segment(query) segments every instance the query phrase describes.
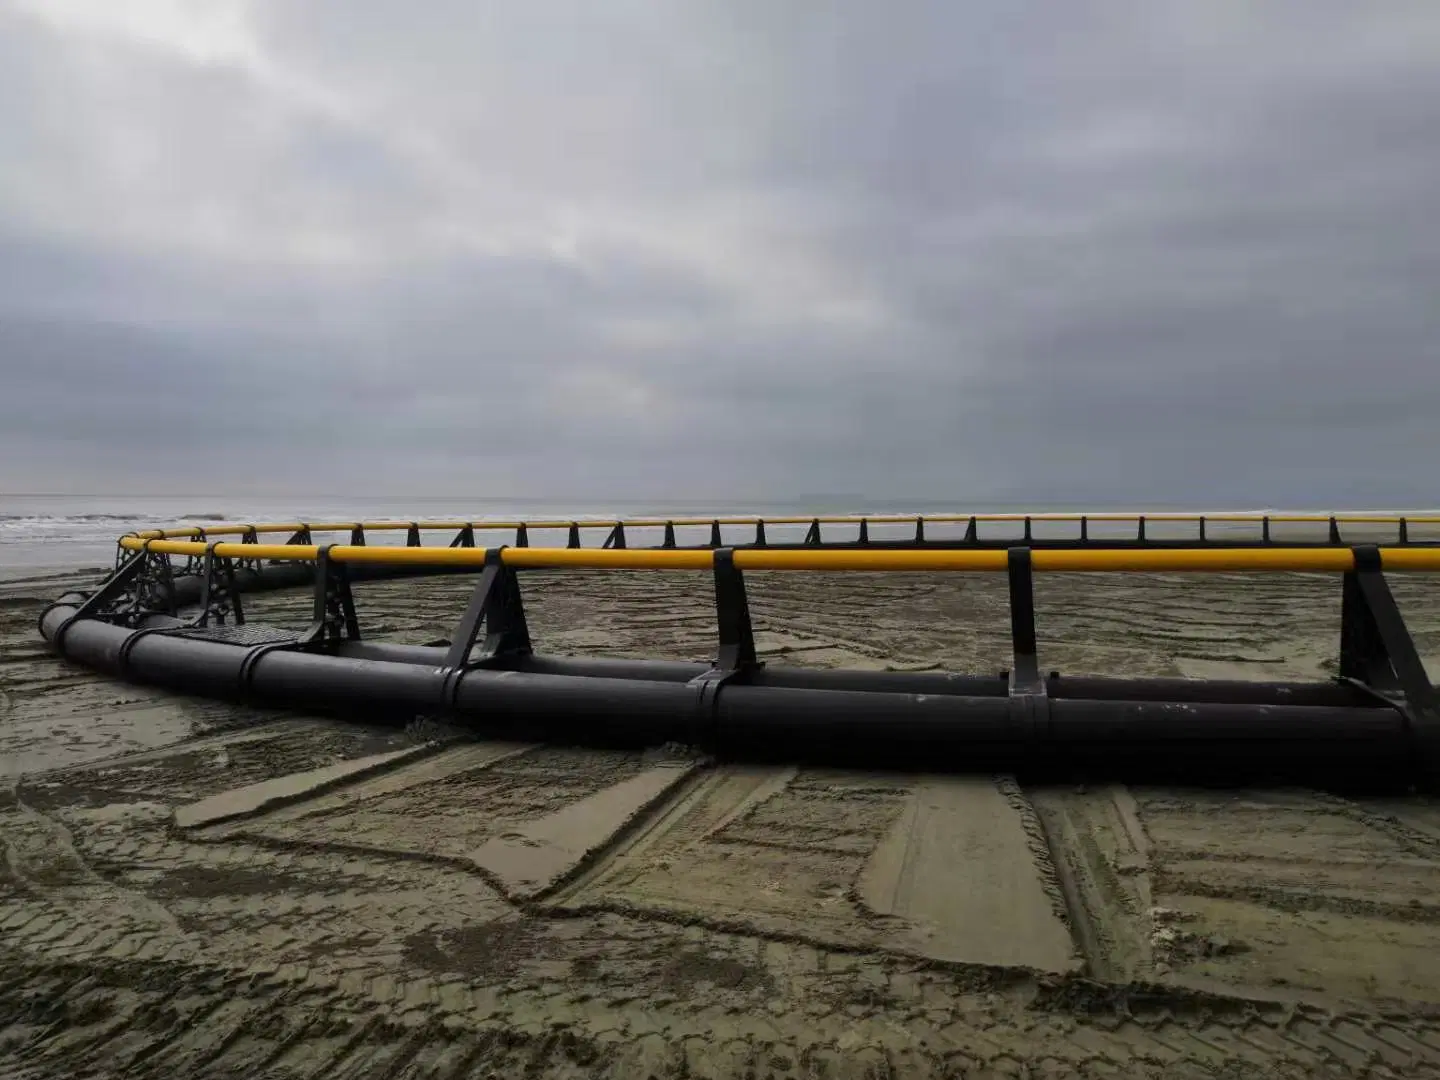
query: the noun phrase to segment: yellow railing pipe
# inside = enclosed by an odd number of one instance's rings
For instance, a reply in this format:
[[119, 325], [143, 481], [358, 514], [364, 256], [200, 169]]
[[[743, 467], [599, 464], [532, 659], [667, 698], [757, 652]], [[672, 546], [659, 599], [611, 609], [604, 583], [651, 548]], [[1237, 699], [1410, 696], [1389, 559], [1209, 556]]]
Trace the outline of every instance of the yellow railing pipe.
[[[1258, 547], [1219, 549], [1042, 549], [1031, 552], [1032, 564], [1037, 571], [1082, 572], [1264, 572], [1268, 571], [1339, 572], [1354, 568], [1353, 552], [1343, 547], [1302, 549]], [[735, 566], [753, 570], [911, 571], [998, 571], [1008, 566], [1008, 552], [997, 549], [895, 550], [775, 549], [753, 548], [734, 551]], [[507, 565], [527, 568], [706, 569], [713, 565], [713, 551], [685, 549], [590, 549], [504, 547], [501, 557]], [[332, 545], [329, 557], [338, 562], [441, 566], [483, 566], [487, 549]], [[215, 544], [215, 553], [228, 557], [313, 562], [321, 548], [315, 545], [220, 543]], [[1382, 566], [1389, 570], [1440, 571], [1440, 548], [1381, 547]], [[201, 541], [122, 539], [122, 548], [200, 557], [209, 547]]]

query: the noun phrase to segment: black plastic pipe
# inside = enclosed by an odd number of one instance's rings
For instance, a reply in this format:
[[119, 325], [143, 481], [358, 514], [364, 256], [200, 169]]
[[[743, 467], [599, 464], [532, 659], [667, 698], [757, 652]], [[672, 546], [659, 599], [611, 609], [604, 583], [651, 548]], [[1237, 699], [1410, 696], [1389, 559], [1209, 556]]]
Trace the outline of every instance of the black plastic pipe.
[[[1112, 677], [1060, 675], [1047, 679], [1047, 695], [1055, 700], [1088, 699], [1120, 701], [1235, 702], [1269, 705], [1368, 707], [1375, 703], [1373, 696], [1350, 684], [1335, 682], [1271, 682], [1151, 677], [1130, 679]], [[816, 669], [793, 666], [766, 666], [746, 676], [747, 685], [926, 694], [1007, 697], [1009, 684], [1005, 675], [983, 676], [926, 671], [877, 671]], [[491, 660], [487, 666], [540, 674], [686, 682], [709, 670], [707, 663], [525, 655]], [[345, 657], [427, 665], [443, 664], [447, 650], [443, 647], [360, 641], [339, 643], [332, 652]]]
[[[530, 657], [508, 659], [505, 667], [445, 668], [440, 648], [347, 642], [334, 653], [238, 645], [174, 633], [175, 620], [154, 617], [139, 632], [91, 618], [72, 622], [60, 645], [66, 657], [111, 674], [214, 697], [231, 697], [364, 719], [396, 721], [420, 714], [447, 715], [495, 736], [627, 747], [682, 741], [730, 757], [963, 771], [986, 770], [1234, 781], [1262, 778], [1394, 787], [1414, 779], [1417, 760], [1405, 716], [1379, 699], [1339, 684], [1262, 684], [1052, 677], [1053, 698], [1008, 698], [1002, 679], [923, 672], [838, 672], [776, 667], [748, 673], [706, 695], [690, 680], [708, 670], [704, 664]], [[62, 601], [42, 615], [41, 631], [51, 643], [78, 608]], [[1229, 701], [1198, 700], [1220, 692], [1233, 695]]]

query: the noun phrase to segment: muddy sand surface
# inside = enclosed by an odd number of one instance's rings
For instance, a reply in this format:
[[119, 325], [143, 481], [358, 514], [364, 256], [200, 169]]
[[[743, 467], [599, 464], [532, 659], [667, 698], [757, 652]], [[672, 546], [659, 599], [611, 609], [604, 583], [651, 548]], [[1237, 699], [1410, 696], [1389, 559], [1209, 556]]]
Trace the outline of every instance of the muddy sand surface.
[[[80, 576], [0, 584], [0, 1075], [31, 1077], [891, 1077], [1440, 1077], [1440, 807], [1424, 796], [1357, 799], [1306, 789], [1232, 791], [1027, 785], [1014, 777], [919, 776], [717, 764], [669, 747], [630, 754], [484, 741], [429, 723], [385, 730], [204, 701], [106, 680], [48, 657], [34, 627], [42, 606]], [[1293, 576], [1068, 576], [1038, 580], [1042, 665], [1076, 673], [1324, 678], [1337, 654], [1339, 580]], [[770, 664], [991, 671], [1009, 666], [1006, 585], [999, 576], [752, 576], [752, 608], [761, 648]], [[549, 572], [525, 579], [536, 646], [546, 652], [701, 659], [711, 655], [712, 602], [704, 576]], [[464, 605], [468, 581], [445, 577], [357, 589], [367, 634], [416, 643], [447, 636]], [[1440, 655], [1440, 581], [1397, 577], [1394, 586], [1434, 675]], [[308, 596], [249, 597], [250, 619], [288, 626], [308, 621]]]

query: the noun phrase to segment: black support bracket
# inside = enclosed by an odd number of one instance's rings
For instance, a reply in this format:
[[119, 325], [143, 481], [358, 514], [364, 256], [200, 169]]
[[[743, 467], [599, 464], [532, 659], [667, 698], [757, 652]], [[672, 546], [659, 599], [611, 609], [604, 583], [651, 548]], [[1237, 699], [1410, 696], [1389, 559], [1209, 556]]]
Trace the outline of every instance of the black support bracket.
[[176, 615], [175, 575], [168, 555], [150, 551], [151, 541], [146, 541], [144, 548], [122, 566], [81, 608], [76, 617], [95, 618], [136, 629], [148, 616], [156, 614]]
[[124, 534], [117, 540], [115, 557], [112, 574], [118, 572], [127, 561], [135, 554], [125, 547], [121, 541], [128, 538], [138, 538], [138, 534], [132, 532]]
[[692, 743], [699, 746], [710, 746], [716, 726], [719, 697], [724, 686], [736, 680], [742, 680], [762, 665], [758, 660], [743, 573], [734, 563], [734, 549], [719, 548], [715, 550], [713, 566], [719, 645], [717, 655], [711, 668], [693, 679], [688, 684], [695, 692]]
[[[55, 632], [51, 644], [55, 651], [63, 653], [64, 635], [77, 620], [93, 618], [113, 621], [113, 613], [118, 609], [123, 609], [138, 587], [138, 579], [146, 567], [149, 552], [141, 550], [128, 553], [128, 558], [121, 562], [109, 578], [80, 604], [74, 614], [64, 621]], [[45, 619], [42, 612], [41, 623]], [[118, 548], [122, 552], [128, 549]]]
[[198, 628], [208, 627], [213, 623], [223, 627], [231, 617], [235, 626], [245, 624], [245, 618], [241, 595], [235, 584], [234, 562], [231, 558], [218, 556], [215, 552], [216, 543], [212, 542], [208, 546], [202, 561], [204, 579], [200, 604], [201, 610], [191, 625]]
[[[533, 650], [523, 605], [518, 576], [514, 569], [503, 563], [502, 548], [487, 549], [485, 565], [462, 618], [450, 640], [445, 666], [451, 669], [461, 669], [481, 661], [505, 655], [528, 654]], [[480, 637], [482, 624], [485, 632], [479, 656], [472, 661], [471, 653]]]
[[1049, 726], [1049, 701], [1046, 682], [1041, 676], [1039, 667], [1034, 602], [1032, 553], [1028, 547], [1013, 547], [1008, 550], [1008, 576], [1013, 658], [1008, 680], [1011, 720], [1023, 729], [1028, 742], [1043, 741]]
[[[487, 549], [485, 567], [449, 644], [444, 663], [445, 671], [442, 693], [445, 709], [453, 709], [461, 680], [466, 671], [494, 663], [507, 657], [530, 655], [533, 650], [517, 573], [503, 563], [502, 548]], [[479, 655], [471, 655], [479, 641]], [[485, 635], [481, 641], [482, 624]]]
[[347, 566], [343, 563], [334, 561], [330, 556], [331, 544], [318, 548], [315, 564], [313, 616], [311, 626], [297, 638], [296, 645], [303, 648], [322, 647], [338, 640], [360, 640], [361, 636]]
[[[236, 560], [237, 569], [247, 569], [253, 572], [259, 572], [261, 568], [260, 559], [242, 557]], [[253, 525], [246, 525], [241, 540], [241, 544], [258, 545], [258, 536], [257, 531]]]
[[1343, 576], [1341, 642], [1338, 678], [1381, 696], [1404, 712], [1428, 776], [1440, 776], [1440, 703], [1383, 571], [1380, 550], [1375, 544], [1353, 547], [1355, 569]]

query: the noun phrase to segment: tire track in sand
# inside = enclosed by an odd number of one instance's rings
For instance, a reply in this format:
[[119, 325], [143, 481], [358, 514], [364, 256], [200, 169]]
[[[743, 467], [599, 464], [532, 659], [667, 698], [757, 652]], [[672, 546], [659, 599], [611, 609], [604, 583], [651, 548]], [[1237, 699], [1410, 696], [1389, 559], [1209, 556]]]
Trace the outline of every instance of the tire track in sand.
[[1016, 787], [982, 778], [845, 774], [724, 765], [702, 776], [550, 901], [555, 910], [648, 912], [653, 917], [733, 926], [771, 937], [871, 948], [960, 964], [1064, 972], [1075, 968], [1075, 950], [1064, 920], [1064, 907], [1035, 818]]
[[919, 780], [904, 811], [872, 856], [859, 883], [859, 896], [868, 910], [897, 919], [903, 926], [899, 936], [918, 951], [939, 960], [1064, 972], [1074, 968], [1074, 948], [1048, 853], [1035, 836], [1028, 808], [1013, 781], [937, 776]]
[[1148, 913], [1151, 907], [1147, 840], [1127, 788], [1110, 786], [1096, 791], [1034, 786], [1028, 793], [1050, 850], [1074, 938], [1091, 977], [1118, 984], [1147, 979], [1154, 974]]
[[7, 971], [24, 973], [23, 991], [0, 994], [0, 1047], [8, 1066], [42, 1075], [149, 1078], [263, 1075], [276, 1078], [402, 1075], [421, 1079], [470, 1075], [716, 1077], [826, 1078], [1013, 1076], [1182, 1078], [1261, 1075], [1289, 1080], [1324, 1076], [1339, 1080], [1440, 1077], [1440, 1032], [1421, 1018], [1235, 1002], [1200, 995], [1096, 994], [1066, 979], [1028, 994], [1024, 1005], [1000, 984], [958, 986], [951, 972], [835, 966], [817, 983], [814, 976], [769, 988], [768, 998], [739, 1009], [722, 1000], [627, 999], [623, 987], [479, 988], [455, 995], [452, 981], [412, 975], [351, 992], [325, 977], [292, 978], [211, 964], [109, 962], [29, 964], [0, 950]]

